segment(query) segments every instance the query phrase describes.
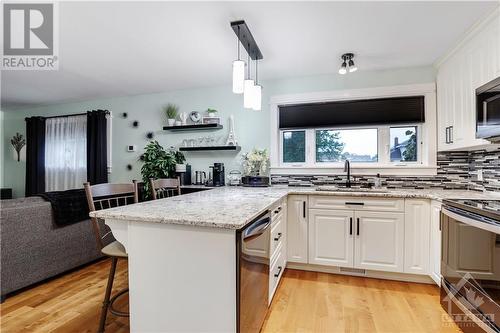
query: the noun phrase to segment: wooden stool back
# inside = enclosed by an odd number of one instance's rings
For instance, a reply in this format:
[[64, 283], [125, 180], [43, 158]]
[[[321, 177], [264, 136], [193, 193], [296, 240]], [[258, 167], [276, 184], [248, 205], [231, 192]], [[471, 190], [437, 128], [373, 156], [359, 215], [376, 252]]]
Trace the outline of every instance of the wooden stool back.
[[150, 178], [150, 186], [152, 194], [153, 200], [169, 197], [181, 194], [180, 183], [180, 178], [166, 179], [154, 179]]
[[[91, 185], [88, 182], [84, 183], [85, 190], [90, 212], [94, 211], [116, 207], [137, 203], [138, 201], [137, 183], [134, 179], [133, 183], [123, 184], [108, 184], [110, 183]], [[91, 220], [99, 251], [104, 247], [104, 238], [111, 234], [110, 230], [103, 234], [98, 221], [96, 218], [92, 217]]]

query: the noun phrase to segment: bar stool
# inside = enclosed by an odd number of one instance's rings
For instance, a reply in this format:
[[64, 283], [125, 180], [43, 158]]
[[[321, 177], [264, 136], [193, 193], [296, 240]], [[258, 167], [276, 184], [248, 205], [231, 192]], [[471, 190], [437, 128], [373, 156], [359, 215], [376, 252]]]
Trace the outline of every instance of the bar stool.
[[[112, 237], [112, 231], [101, 221], [92, 217], [91, 220], [98, 248], [103, 254], [111, 258], [111, 266], [109, 274], [103, 303], [100, 316], [98, 332], [100, 333], [104, 332], [106, 319], [108, 311], [114, 315], [122, 317], [128, 317], [129, 313], [116, 310], [113, 307], [114, 302], [121, 296], [128, 292], [128, 288], [121, 290], [111, 298], [111, 293], [118, 259], [128, 259], [128, 255], [123, 245], [114, 239], [106, 245], [106, 238]], [[133, 184], [103, 184], [91, 185], [87, 181], [84, 186], [90, 212], [99, 210], [132, 204], [138, 202], [137, 183], [134, 179]]]
[[150, 178], [149, 181], [153, 199], [154, 200], [170, 197], [177, 195], [181, 195], [180, 182], [180, 178], [164, 179], [154, 179]]

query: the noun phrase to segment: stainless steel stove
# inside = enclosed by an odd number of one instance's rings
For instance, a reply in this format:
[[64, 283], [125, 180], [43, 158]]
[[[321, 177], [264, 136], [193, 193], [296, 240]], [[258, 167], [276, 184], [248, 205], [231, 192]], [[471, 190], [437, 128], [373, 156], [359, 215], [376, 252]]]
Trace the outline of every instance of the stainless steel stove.
[[442, 277], [441, 290], [441, 304], [458, 326], [465, 332], [500, 332], [500, 200], [444, 200], [441, 218], [442, 244], [441, 273]]

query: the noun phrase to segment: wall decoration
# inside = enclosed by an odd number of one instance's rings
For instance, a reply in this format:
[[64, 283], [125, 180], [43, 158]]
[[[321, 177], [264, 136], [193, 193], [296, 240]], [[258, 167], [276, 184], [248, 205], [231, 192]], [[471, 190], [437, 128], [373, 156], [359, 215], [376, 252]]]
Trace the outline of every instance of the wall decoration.
[[202, 123], [205, 124], [220, 124], [221, 120], [221, 118], [219, 117], [203, 117], [202, 119]]
[[122, 118], [126, 119], [128, 117], [128, 113], [124, 112], [123, 114], [122, 112]]
[[238, 144], [235, 134], [234, 129], [234, 115], [231, 115], [229, 118], [229, 131], [228, 136], [226, 141], [226, 145], [229, 146], [237, 146]]
[[19, 163], [20, 159], [20, 153], [23, 147], [25, 146], [26, 142], [22, 134], [18, 133], [16, 133], [16, 135], [11, 139], [11, 143], [15, 150], [17, 154], [17, 160]]
[[181, 125], [185, 125], [187, 124], [188, 114], [184, 112], [181, 112], [179, 115], [179, 117], [181, 121]]
[[131, 171], [133, 168], [131, 164], [128, 164], [126, 167], [128, 171]]
[[201, 121], [202, 117], [200, 113], [196, 111], [194, 111], [190, 113], [190, 119], [195, 123], [199, 123]]
[[132, 125], [134, 128], [138, 128], [139, 126], [139, 121], [135, 120], [137, 121], [133, 121]]
[[148, 132], [146, 135], [147, 139], [151, 140], [152, 139], [154, 138], [154, 133], [152, 132]]
[[208, 117], [216, 117], [216, 114], [218, 111], [214, 109], [209, 108], [207, 109]]
[[143, 154], [141, 154], [139, 158], [140, 161], [144, 161], [145, 159], [145, 155]]

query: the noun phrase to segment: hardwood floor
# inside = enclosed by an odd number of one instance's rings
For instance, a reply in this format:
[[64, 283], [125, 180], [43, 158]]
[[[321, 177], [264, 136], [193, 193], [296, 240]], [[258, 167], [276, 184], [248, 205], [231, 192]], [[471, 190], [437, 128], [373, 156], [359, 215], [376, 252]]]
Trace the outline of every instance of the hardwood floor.
[[[436, 286], [301, 271], [287, 270], [272, 303], [270, 312], [261, 332], [382, 332], [386, 333], [399, 332], [421, 333], [428, 332], [436, 333], [461, 332], [456, 326], [446, 328], [442, 324], [441, 317], [444, 313], [439, 304], [439, 290]], [[0, 332], [96, 332], [99, 313], [110, 263], [107, 259], [35, 287], [9, 298], [0, 307], [1, 317]], [[119, 318], [109, 314], [106, 332], [129, 332], [128, 318]], [[126, 261], [119, 261], [114, 289], [118, 291], [127, 285]], [[125, 296], [118, 308], [126, 309], [127, 301]]]

